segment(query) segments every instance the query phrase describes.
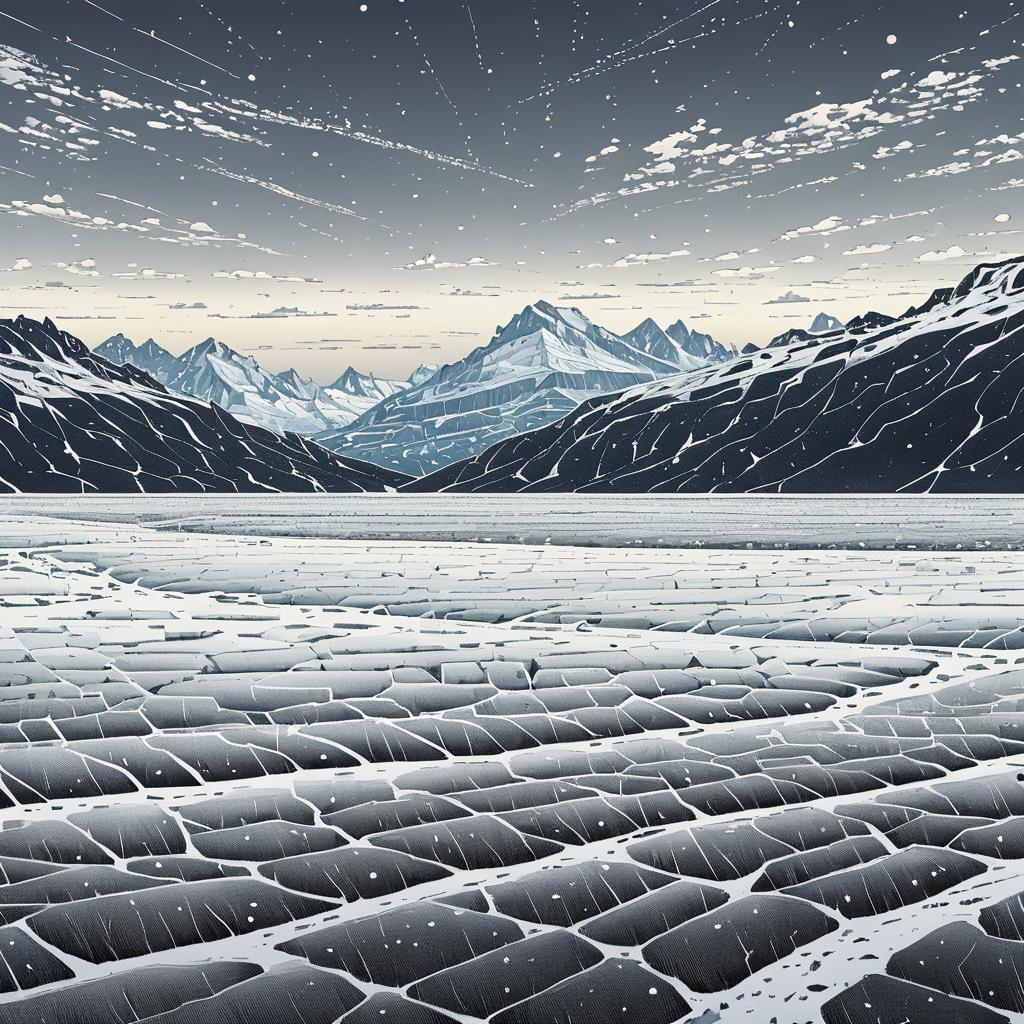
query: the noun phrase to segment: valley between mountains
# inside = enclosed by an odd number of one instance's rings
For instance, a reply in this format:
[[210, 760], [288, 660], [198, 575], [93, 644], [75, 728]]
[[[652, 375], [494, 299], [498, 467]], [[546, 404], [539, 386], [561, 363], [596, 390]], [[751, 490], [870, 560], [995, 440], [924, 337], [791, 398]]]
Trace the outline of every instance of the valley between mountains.
[[677, 321], [664, 329], [649, 317], [621, 337], [591, 322], [578, 310], [538, 301], [512, 318], [492, 339], [453, 364], [420, 367], [406, 380], [384, 380], [349, 368], [327, 386], [302, 378], [293, 369], [274, 374], [212, 337], [175, 357], [151, 339], [139, 345], [118, 334], [92, 351], [50, 321], [0, 320], [0, 488], [7, 491], [333, 491], [406, 489], [420, 491], [597, 491], [635, 493], [1005, 492], [1019, 490], [1024, 457], [1024, 258], [978, 266], [956, 285], [941, 287], [897, 317], [871, 310], [844, 324], [822, 313], [808, 326], [738, 351]]

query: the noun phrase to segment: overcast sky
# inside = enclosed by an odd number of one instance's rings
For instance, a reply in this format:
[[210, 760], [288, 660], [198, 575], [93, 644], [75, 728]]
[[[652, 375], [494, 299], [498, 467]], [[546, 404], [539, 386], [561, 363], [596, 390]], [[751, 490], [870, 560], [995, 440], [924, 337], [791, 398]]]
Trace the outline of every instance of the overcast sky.
[[462, 356], [529, 302], [541, 298], [576, 307], [612, 330], [625, 331], [649, 313], [664, 325], [678, 318], [729, 343], [762, 342], [823, 310], [845, 319], [873, 307], [894, 314], [986, 259], [1020, 253], [1024, 164], [1020, 0], [513, 0], [245, 0], [0, 0], [0, 315], [48, 315], [92, 344], [120, 330], [139, 341], [152, 336], [176, 353], [211, 334], [276, 370], [291, 366], [325, 381], [349, 364], [389, 376]]

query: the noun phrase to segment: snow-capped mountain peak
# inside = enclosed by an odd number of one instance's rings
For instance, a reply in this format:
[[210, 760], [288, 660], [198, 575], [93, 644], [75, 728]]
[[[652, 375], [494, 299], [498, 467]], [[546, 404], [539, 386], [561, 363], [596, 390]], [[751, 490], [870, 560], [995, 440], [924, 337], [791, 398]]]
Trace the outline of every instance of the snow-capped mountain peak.
[[[333, 449], [413, 473], [427, 472], [480, 451], [503, 438], [550, 423], [589, 399], [644, 382], [705, 366], [710, 360], [693, 354], [665, 334], [653, 321], [646, 322], [622, 337], [593, 322], [579, 309], [539, 300], [525, 306], [504, 325], [498, 325], [490, 341], [381, 402], [347, 429], [318, 438]], [[719, 360], [732, 354], [709, 338], [703, 347]]]
[[[345, 394], [358, 397], [373, 397], [378, 390], [376, 378], [371, 374], [364, 374], [350, 366], [331, 384], [327, 386], [330, 390], [340, 391]], [[377, 395], [378, 399], [383, 396]]]
[[409, 387], [408, 381], [379, 378], [371, 374], [365, 374], [349, 366], [337, 380], [324, 389], [334, 400], [342, 403], [353, 412], [350, 422], [380, 401]]
[[809, 328], [809, 334], [819, 334], [842, 330], [845, 325], [837, 318], [824, 312], [819, 312], [815, 317]]
[[438, 364], [423, 364], [418, 367], [406, 378], [406, 382], [410, 385], [415, 386], [423, 383], [435, 374], [439, 368]]
[[726, 365], [645, 383], [587, 404], [556, 423], [492, 446], [488, 451], [407, 486], [417, 490], [552, 490], [788, 492], [1024, 491], [1024, 452], [1017, 405], [1024, 386], [1024, 258], [977, 266], [954, 288], [937, 289], [922, 305], [897, 318], [872, 311], [850, 320], [843, 329], [816, 335], [796, 329]]
[[131, 365], [146, 372], [163, 384], [166, 370], [175, 362], [175, 358], [151, 338], [139, 345], [120, 333], [107, 339], [94, 350], [95, 354], [117, 365]]
[[692, 337], [681, 320], [672, 326], [676, 329], [675, 336], [662, 329], [652, 318], [648, 317], [630, 331], [623, 335], [623, 339], [636, 348], [666, 363], [677, 367], [677, 371], [695, 369], [705, 365], [712, 358], [711, 354], [713, 350], [709, 348], [707, 355], [698, 355], [687, 347]]
[[117, 365], [121, 365], [133, 361], [132, 357], [136, 351], [135, 343], [121, 332], [109, 338], [98, 347], [96, 352]]
[[[402, 479], [381, 469], [341, 458], [294, 435], [282, 436], [257, 426], [244, 424], [216, 406], [172, 393], [148, 373], [131, 364], [111, 362], [47, 320], [41, 323], [23, 316], [13, 320], [0, 320], [0, 492], [22, 491], [71, 492], [384, 490]], [[112, 340], [109, 350], [128, 351], [124, 337]]]
[[727, 346], [717, 341], [710, 335], [688, 329], [683, 320], [679, 319], [665, 329], [666, 335], [680, 346], [681, 351], [709, 363], [723, 362], [734, 358], [737, 354], [736, 346]]
[[303, 377], [293, 368], [288, 368], [275, 375], [276, 379], [280, 382], [297, 397], [309, 399], [323, 398], [324, 388], [311, 379]]
[[238, 418], [279, 432], [290, 431], [308, 436], [339, 428], [351, 422], [383, 398], [407, 386], [406, 382], [383, 380], [349, 370], [350, 379], [363, 382], [356, 390], [348, 391], [335, 385], [325, 388], [290, 369], [277, 374], [266, 370], [252, 357], [238, 352], [220, 340], [210, 337], [190, 347], [176, 358], [151, 339], [138, 347], [122, 335], [115, 335], [96, 348], [96, 353], [118, 364], [129, 363], [146, 371], [174, 392], [217, 404]]

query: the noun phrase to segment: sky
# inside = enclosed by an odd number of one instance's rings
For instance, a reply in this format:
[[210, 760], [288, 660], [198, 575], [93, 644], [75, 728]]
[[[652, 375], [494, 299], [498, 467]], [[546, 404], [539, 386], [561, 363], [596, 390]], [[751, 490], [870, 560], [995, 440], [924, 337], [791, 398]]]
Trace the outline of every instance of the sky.
[[872, 308], [895, 315], [983, 261], [1020, 254], [1024, 213], [1023, 0], [407, 0], [173, 0], [0, 0], [0, 316], [48, 316], [92, 345], [119, 331], [138, 341], [153, 337], [175, 354], [212, 335], [277, 372], [289, 366], [326, 383], [349, 365], [384, 376], [406, 376], [417, 364], [455, 361], [538, 298], [574, 307], [612, 331], [624, 332], [649, 315], [665, 326], [679, 318], [727, 343], [761, 343], [823, 311], [847, 319]]

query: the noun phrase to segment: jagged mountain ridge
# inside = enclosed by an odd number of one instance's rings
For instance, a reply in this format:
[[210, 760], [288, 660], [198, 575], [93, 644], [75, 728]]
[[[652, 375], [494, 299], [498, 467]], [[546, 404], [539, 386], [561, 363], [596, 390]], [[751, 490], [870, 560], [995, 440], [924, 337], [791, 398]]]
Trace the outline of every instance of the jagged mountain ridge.
[[87, 348], [79, 339], [58, 329], [48, 318], [41, 323], [21, 316], [14, 320], [0, 320], [0, 492], [382, 491], [399, 485], [406, 477], [339, 456], [292, 433], [280, 436], [260, 427], [240, 422], [218, 406], [174, 394], [148, 373], [129, 364], [118, 365]]
[[456, 362], [439, 368], [430, 378], [382, 401], [346, 429], [317, 437], [329, 448], [411, 474], [425, 473], [473, 455], [499, 440], [555, 421], [588, 399], [632, 385], [734, 357], [736, 353], [707, 336], [689, 332], [680, 321], [671, 335], [649, 319], [621, 337], [591, 322], [578, 310], [540, 301], [525, 307], [503, 327], [499, 325], [492, 340]]
[[723, 361], [736, 355], [736, 348], [727, 348], [709, 336], [688, 330], [682, 320], [678, 320], [667, 329], [663, 329], [650, 316], [621, 337], [631, 345], [675, 366], [678, 370], [695, 369], [705, 366], [710, 362]]
[[[772, 338], [766, 347], [771, 348], [781, 347], [791, 344], [796, 341], [808, 341], [819, 335], [828, 334], [844, 330], [846, 326], [837, 318], [823, 312], [819, 312], [812, 321], [808, 328], [790, 328], [784, 332]], [[759, 350], [758, 346], [748, 345], [742, 350], [742, 354], [748, 354]], [[884, 318], [882, 314], [874, 313], [864, 315], [869, 318]], [[861, 324], [867, 322], [862, 318], [857, 318], [849, 323]]]
[[817, 334], [826, 333], [843, 329], [845, 325], [837, 318], [824, 312], [819, 312], [815, 317], [808, 329], [810, 334]]
[[403, 381], [379, 378], [372, 374], [362, 373], [351, 367], [347, 368], [339, 378], [324, 389], [330, 392], [339, 392], [349, 398], [363, 398], [375, 403], [410, 386], [415, 378], [426, 373], [424, 379], [432, 374], [433, 370], [422, 366], [413, 371], [407, 380]]
[[702, 360], [706, 363], [722, 362], [732, 358], [738, 354], [736, 346], [732, 345], [727, 346], [717, 341], [710, 335], [688, 329], [683, 321], [680, 319], [665, 329], [665, 333], [678, 345], [683, 353]]
[[410, 385], [415, 386], [423, 383], [436, 373], [439, 368], [439, 364], [422, 364], [413, 371], [406, 380]]
[[[338, 428], [351, 422], [383, 398], [408, 386], [408, 382], [380, 379], [348, 369], [334, 385], [325, 387], [301, 376], [293, 368], [276, 374], [262, 368], [252, 357], [243, 355], [221, 342], [209, 337], [175, 358], [152, 339], [138, 346], [119, 333], [96, 347], [98, 354], [118, 364], [129, 363], [148, 372], [173, 392], [215, 403], [237, 418], [280, 432], [291, 431], [307, 436]], [[349, 386], [339, 386], [347, 380]]]
[[500, 443], [476, 457], [406, 485], [411, 490], [753, 492], [1021, 491], [1024, 481], [1024, 263], [1024, 257], [978, 266], [954, 288], [938, 289], [925, 303], [896, 318], [873, 312], [853, 319], [840, 331], [819, 335], [791, 331], [789, 341], [745, 355], [729, 364], [693, 371], [589, 401], [559, 422]]

